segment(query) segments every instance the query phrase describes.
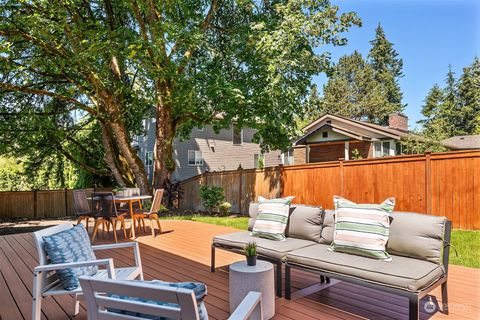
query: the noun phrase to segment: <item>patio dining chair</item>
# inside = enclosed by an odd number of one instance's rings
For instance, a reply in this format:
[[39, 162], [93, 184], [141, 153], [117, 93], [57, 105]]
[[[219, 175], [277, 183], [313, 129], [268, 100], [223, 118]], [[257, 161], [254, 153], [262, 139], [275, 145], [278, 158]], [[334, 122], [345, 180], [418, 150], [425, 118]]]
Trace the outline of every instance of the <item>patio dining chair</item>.
[[164, 189], [157, 189], [155, 193], [153, 201], [150, 210], [146, 210], [140, 209], [135, 210], [132, 218], [133, 226], [137, 225], [138, 227], [143, 226], [144, 231], [145, 233], [145, 219], [149, 219], [151, 224], [151, 229], [152, 237], [155, 237], [155, 231], [154, 222], [156, 222], [160, 234], [162, 231], [161, 226], [158, 214], [161, 208], [161, 204], [163, 196]]
[[75, 214], [77, 215], [77, 224], [80, 224], [84, 219], [86, 223], [86, 229], [88, 233], [88, 226], [90, 218], [94, 218], [94, 214], [91, 209], [87, 199], [87, 196], [85, 190], [81, 189], [76, 189], [78, 190], [73, 190], [73, 201]]
[[[72, 290], [66, 290], [59, 276], [58, 271], [68, 269], [72, 270], [76, 273], [80, 268], [91, 267], [103, 267], [106, 269], [99, 269], [91, 276], [96, 279], [106, 279], [133, 280], [137, 278], [143, 280], [143, 273], [138, 242], [129, 242], [114, 244], [91, 246], [88, 239], [88, 235], [85, 233], [85, 238], [93, 252], [101, 250], [123, 248], [132, 248], [134, 253], [135, 265], [121, 268], [114, 268], [113, 259], [97, 259], [89, 260], [74, 258], [79, 255], [73, 253], [74, 249], [70, 249], [71, 254], [61, 254], [62, 260], [68, 262], [60, 263], [52, 263], [52, 258], [48, 255], [46, 247], [45, 237], [59, 236], [64, 232], [72, 231], [74, 227], [71, 223], [65, 223], [59, 225], [44, 229], [33, 233], [34, 239], [38, 254], [38, 261], [39, 265], [33, 269], [34, 276], [32, 312], [32, 319], [37, 320], [41, 319], [41, 305], [43, 299], [50, 296], [69, 295], [73, 295], [74, 301], [74, 310], [73, 314], [77, 315], [79, 311], [78, 297], [82, 294], [82, 287], [79, 286]], [[64, 247], [71, 244], [75, 241], [65, 241], [64, 243], [59, 243]], [[75, 249], [84, 251], [90, 248], [81, 247]]]
[[120, 222], [123, 233], [125, 238], [127, 238], [125, 220], [126, 213], [119, 213], [116, 208], [113, 193], [109, 192], [97, 192], [92, 194], [93, 204], [93, 210], [95, 218], [96, 219], [92, 236], [92, 243], [93, 243], [98, 232], [100, 225], [109, 232], [110, 226], [112, 227], [115, 242], [118, 242], [116, 231], [117, 226], [117, 222]]
[[[200, 307], [197, 302], [194, 290], [139, 281], [123, 281], [107, 279], [94, 279], [90, 277], [79, 277], [83, 289], [87, 310], [87, 320], [94, 320], [107, 319], [111, 320], [122, 319], [136, 320], [151, 319], [173, 319], [196, 320], [207, 320], [208, 316], [204, 306]], [[263, 320], [261, 297], [261, 293], [251, 291], [244, 299], [230, 316], [228, 320]], [[198, 312], [201, 308], [204, 312]]]

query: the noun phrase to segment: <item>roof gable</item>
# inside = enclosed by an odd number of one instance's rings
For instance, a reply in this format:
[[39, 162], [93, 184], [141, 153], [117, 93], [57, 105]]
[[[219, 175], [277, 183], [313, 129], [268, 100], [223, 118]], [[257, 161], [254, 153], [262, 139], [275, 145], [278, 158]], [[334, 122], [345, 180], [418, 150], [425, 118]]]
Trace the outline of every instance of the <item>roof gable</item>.
[[355, 120], [331, 114], [326, 114], [304, 127], [305, 134], [296, 141], [295, 144], [302, 144], [307, 141], [308, 137], [320, 130], [328, 129], [343, 135], [347, 138], [351, 138], [364, 141], [371, 141], [388, 138], [398, 140], [407, 134], [405, 132], [362, 121]]

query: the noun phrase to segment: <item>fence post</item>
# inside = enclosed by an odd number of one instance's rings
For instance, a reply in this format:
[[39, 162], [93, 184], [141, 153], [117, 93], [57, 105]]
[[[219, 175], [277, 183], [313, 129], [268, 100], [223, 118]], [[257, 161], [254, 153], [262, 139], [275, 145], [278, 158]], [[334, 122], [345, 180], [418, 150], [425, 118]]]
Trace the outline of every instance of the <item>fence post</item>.
[[425, 185], [426, 191], [425, 189], [426, 212], [428, 215], [432, 215], [431, 208], [431, 179], [432, 181], [431, 172], [431, 152], [426, 152], [425, 155]]
[[277, 167], [278, 169], [278, 184], [277, 182], [278, 190], [278, 197], [284, 197], [284, 166], [283, 164], [279, 164], [276, 168], [275, 166], [275, 172], [277, 172]]
[[344, 197], [344, 158], [339, 158], [340, 177], [340, 186], [341, 196]]
[[242, 215], [242, 204], [243, 186], [242, 177], [243, 173], [243, 169], [240, 164], [238, 169], [239, 173], [239, 195], [238, 199], [239, 203], [238, 206], [240, 215], [241, 213]]
[[34, 210], [33, 214], [34, 218], [37, 218], [37, 189], [33, 189], [33, 212]]
[[68, 213], [68, 201], [67, 188], [64, 188], [64, 196], [65, 208], [64, 206], [65, 212], [65, 216], [66, 216], [70, 215]]

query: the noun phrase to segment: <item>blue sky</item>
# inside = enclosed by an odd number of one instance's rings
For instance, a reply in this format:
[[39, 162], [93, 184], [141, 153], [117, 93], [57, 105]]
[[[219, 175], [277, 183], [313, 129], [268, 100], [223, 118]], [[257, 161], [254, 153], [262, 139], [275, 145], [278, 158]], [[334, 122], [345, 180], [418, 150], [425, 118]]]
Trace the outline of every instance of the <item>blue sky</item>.
[[[462, 68], [472, 63], [475, 56], [480, 56], [480, 0], [343, 0], [332, 0], [332, 3], [339, 6], [342, 12], [355, 11], [362, 19], [363, 24], [361, 28], [354, 28], [345, 34], [348, 39], [348, 45], [341, 47], [330, 47], [324, 48], [332, 53], [332, 60], [336, 62], [340, 56], [351, 53], [355, 50], [359, 51], [365, 58], [371, 47], [369, 41], [375, 37], [375, 29], [379, 22], [383, 26], [388, 40], [393, 43], [396, 50], [404, 61], [404, 76], [400, 81], [400, 86], [404, 94], [403, 103], [407, 105], [405, 112], [409, 118], [410, 127], [414, 128], [421, 117], [421, 105], [430, 88], [436, 83], [442, 86], [450, 63], [457, 77], [461, 74]], [[326, 81], [326, 76], [320, 75], [313, 80], [321, 87]]]

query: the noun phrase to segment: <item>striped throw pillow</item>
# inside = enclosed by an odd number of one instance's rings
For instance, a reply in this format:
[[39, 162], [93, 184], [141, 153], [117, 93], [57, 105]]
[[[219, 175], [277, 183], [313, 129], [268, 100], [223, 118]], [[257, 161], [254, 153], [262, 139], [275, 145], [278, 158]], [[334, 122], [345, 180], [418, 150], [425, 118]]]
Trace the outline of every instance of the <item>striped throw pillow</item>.
[[342, 252], [379, 259], [387, 261], [392, 261], [386, 249], [386, 245], [389, 237], [389, 217], [394, 208], [395, 202], [395, 198], [389, 198], [380, 204], [357, 204], [338, 196], [334, 196], [335, 212], [335, 226], [334, 239], [329, 248], [330, 251]]
[[285, 239], [285, 231], [289, 216], [290, 205], [294, 197], [290, 196], [285, 198], [267, 199], [260, 196], [258, 198], [259, 205], [258, 208], [258, 214], [254, 223], [252, 232], [252, 236], [265, 238], [280, 241]]

